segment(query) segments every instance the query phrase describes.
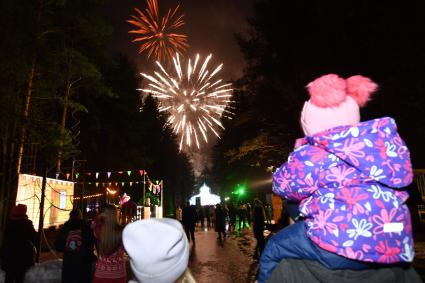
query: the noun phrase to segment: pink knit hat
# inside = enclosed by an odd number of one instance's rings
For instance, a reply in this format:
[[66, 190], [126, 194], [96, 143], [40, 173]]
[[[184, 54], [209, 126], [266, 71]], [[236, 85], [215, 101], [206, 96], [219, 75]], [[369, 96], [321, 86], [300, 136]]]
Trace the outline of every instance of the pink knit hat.
[[301, 115], [301, 124], [305, 135], [312, 135], [338, 126], [349, 125], [355, 125], [360, 122], [360, 113], [359, 108], [365, 105], [369, 99], [370, 95], [377, 89], [377, 85], [368, 78], [359, 75], [344, 79], [334, 74], [329, 74], [318, 78], [307, 85], [307, 89], [310, 95], [310, 100], [305, 103]]

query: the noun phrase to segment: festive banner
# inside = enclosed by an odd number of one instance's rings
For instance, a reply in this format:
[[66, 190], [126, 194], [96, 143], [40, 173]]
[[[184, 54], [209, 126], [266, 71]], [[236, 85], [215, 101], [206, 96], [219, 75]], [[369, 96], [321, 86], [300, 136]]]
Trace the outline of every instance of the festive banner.
[[[116, 183], [108, 182], [74, 182], [74, 184], [85, 184], [90, 185], [94, 184], [97, 186], [110, 186], [114, 185], [117, 186], [119, 185], [124, 186], [129, 185], [127, 186], [132, 186], [136, 184], [141, 184], [144, 182], [137, 182], [132, 181], [128, 182], [114, 182]], [[160, 186], [158, 185], [154, 185], [154, 184], [151, 186]]]
[[[79, 178], [81, 174], [83, 174], [87, 176], [95, 176], [96, 179], [98, 179], [102, 173], [105, 173], [106, 174], [108, 179], [111, 178], [112, 174], [116, 173], [121, 175], [125, 173], [130, 177], [133, 173], [138, 172], [139, 172], [140, 176], [142, 176], [147, 175], [147, 174], [146, 170], [140, 169], [136, 169], [138, 170], [128, 170], [122, 171], [124, 170], [118, 171], [113, 171], [115, 172], [110, 171], [104, 172], [75, 172], [74, 175], [77, 178]], [[68, 180], [71, 174], [69, 173], [60, 173]]]

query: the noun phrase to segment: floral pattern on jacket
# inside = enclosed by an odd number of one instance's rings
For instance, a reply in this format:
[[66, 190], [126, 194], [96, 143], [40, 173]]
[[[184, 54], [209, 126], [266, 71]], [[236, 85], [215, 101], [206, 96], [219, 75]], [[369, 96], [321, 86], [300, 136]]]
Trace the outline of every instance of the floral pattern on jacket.
[[409, 196], [404, 188], [412, 182], [413, 177], [409, 150], [397, 132], [397, 127], [393, 118], [386, 117], [360, 123], [355, 126], [345, 126], [334, 128], [324, 132], [298, 140], [295, 150], [289, 155], [288, 162], [282, 165], [273, 175], [273, 192], [288, 200], [300, 202], [299, 211], [306, 219], [307, 236], [315, 243], [325, 250], [356, 260], [388, 264], [400, 262], [412, 262], [414, 255], [411, 219], [408, 207], [405, 203]]

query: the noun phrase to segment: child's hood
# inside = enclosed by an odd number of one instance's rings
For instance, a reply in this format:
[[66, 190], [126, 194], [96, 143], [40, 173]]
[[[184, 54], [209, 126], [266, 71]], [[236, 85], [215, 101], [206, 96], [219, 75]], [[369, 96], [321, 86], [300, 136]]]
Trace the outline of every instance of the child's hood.
[[[404, 187], [410, 184], [413, 177], [409, 150], [397, 132], [397, 127], [393, 118], [385, 117], [360, 123], [355, 126], [346, 127], [338, 127], [307, 138], [310, 144], [324, 148], [328, 152], [332, 153], [346, 163], [360, 171], [362, 175], [367, 176], [389, 187], [398, 188]], [[329, 166], [335, 166], [337, 163], [333, 163]]]

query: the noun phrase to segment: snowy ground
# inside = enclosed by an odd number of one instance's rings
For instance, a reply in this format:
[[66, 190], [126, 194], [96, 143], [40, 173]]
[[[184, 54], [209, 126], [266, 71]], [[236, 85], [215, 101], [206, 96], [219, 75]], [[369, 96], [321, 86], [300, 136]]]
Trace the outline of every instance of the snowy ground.
[[252, 235], [252, 231], [247, 230], [237, 235], [232, 234], [224, 240], [220, 241], [216, 239], [217, 235], [212, 228], [209, 230], [198, 228], [195, 234], [196, 246], [191, 245], [191, 253], [189, 266], [197, 282], [223, 282], [221, 283], [255, 282], [256, 273], [258, 269], [258, 261], [253, 259], [253, 252], [255, 248], [255, 240]]

